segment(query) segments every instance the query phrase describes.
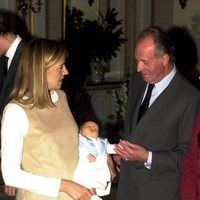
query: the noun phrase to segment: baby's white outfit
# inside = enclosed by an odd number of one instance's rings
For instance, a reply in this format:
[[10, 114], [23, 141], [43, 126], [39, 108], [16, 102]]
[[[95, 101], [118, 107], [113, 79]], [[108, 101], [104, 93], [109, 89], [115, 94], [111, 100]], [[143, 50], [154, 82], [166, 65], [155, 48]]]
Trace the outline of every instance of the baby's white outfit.
[[[107, 154], [111, 154], [115, 153], [113, 149], [114, 149], [114, 145], [109, 144], [109, 143], [106, 138], [100, 138], [100, 137], [96, 139], [94, 138], [84, 137], [83, 135], [79, 134], [79, 161], [73, 176], [73, 180], [78, 183], [88, 188], [95, 188], [96, 190], [97, 195], [93, 196], [91, 200], [100, 200], [101, 198], [97, 196], [102, 196], [107, 195], [110, 193], [111, 183], [111, 175], [108, 167], [107, 160]], [[89, 162], [88, 157], [87, 159], [88, 154], [92, 154], [96, 157], [96, 161], [94, 162]]]

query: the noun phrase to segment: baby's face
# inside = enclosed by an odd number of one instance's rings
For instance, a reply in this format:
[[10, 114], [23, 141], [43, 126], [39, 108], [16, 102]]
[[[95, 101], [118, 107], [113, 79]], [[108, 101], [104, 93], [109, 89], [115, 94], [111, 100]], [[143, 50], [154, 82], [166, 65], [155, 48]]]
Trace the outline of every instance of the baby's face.
[[99, 136], [99, 128], [98, 126], [95, 122], [89, 121], [87, 122], [86, 122], [82, 125], [80, 129], [80, 133], [84, 136], [94, 138], [98, 138]]

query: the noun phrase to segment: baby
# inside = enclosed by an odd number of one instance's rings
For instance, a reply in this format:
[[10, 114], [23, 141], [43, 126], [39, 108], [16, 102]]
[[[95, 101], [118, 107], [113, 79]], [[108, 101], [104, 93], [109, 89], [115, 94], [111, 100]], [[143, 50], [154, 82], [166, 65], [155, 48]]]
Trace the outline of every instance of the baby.
[[99, 127], [96, 123], [92, 121], [88, 121], [83, 124], [80, 128], [79, 141], [79, 162], [76, 169], [74, 173], [73, 180], [83, 185], [88, 188], [95, 188], [97, 195], [91, 199], [102, 199], [98, 196], [108, 195], [110, 192], [111, 182], [116, 175], [115, 167], [112, 160], [111, 156], [108, 154], [114, 154], [114, 145], [109, 144], [106, 138], [99, 138]]

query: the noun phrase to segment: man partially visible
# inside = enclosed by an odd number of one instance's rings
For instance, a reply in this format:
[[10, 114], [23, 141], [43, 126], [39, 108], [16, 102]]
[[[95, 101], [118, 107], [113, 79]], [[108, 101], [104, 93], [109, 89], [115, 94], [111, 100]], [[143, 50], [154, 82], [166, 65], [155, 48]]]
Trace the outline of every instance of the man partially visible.
[[[137, 71], [131, 75], [129, 86], [129, 96], [127, 112], [127, 116], [125, 122], [125, 131], [124, 138], [116, 147], [116, 152], [121, 158], [119, 183], [117, 197], [118, 200], [179, 200], [179, 188], [180, 176], [182, 172], [182, 161], [185, 154], [188, 149], [189, 143], [191, 138], [194, 120], [199, 109], [200, 95], [199, 91], [188, 82], [178, 71], [175, 66], [174, 49], [166, 32], [157, 26], [152, 26], [144, 30], [137, 38], [135, 52], [135, 57], [138, 62], [137, 67]], [[144, 99], [146, 100], [145, 96], [149, 96], [150, 100], [148, 104], [146, 112], [141, 116], [139, 115]], [[147, 92], [147, 88], [151, 88], [152, 92]]]
[[[7, 104], [8, 98], [13, 87], [15, 79], [15, 75], [20, 57], [26, 43], [19, 35], [15, 35], [15, 33], [10, 25], [10, 22], [8, 17], [5, 12], [0, 12], [0, 56], [1, 54], [0, 61], [0, 115], [2, 115], [3, 107]], [[7, 70], [5, 73], [4, 65], [5, 59], [5, 55], [8, 59], [7, 64]]]
[[[5, 11], [0, 11], [0, 56], [1, 54], [0, 61], [0, 118], [1, 120], [2, 113], [5, 106], [8, 102], [8, 98], [13, 88], [15, 80], [15, 76], [20, 58], [22, 52], [26, 44], [26, 41], [19, 36], [13, 29], [14, 27], [11, 26], [11, 22], [10, 13], [9, 13]], [[5, 193], [10, 196], [14, 196], [15, 194], [15, 188], [7, 186], [5, 186]], [[15, 24], [15, 27], [20, 25], [19, 24]], [[6, 59], [6, 64], [5, 62]]]

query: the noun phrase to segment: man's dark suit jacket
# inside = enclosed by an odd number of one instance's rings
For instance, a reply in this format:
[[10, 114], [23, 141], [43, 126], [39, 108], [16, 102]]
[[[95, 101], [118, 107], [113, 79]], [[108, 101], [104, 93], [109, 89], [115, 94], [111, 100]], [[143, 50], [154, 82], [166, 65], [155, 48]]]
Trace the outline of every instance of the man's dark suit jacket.
[[121, 160], [117, 200], [179, 200], [179, 181], [182, 168], [182, 159], [188, 148], [188, 145], [191, 137], [194, 120], [197, 112], [200, 99], [199, 91], [191, 85], [177, 72], [167, 87], [158, 97], [144, 115], [141, 120], [137, 123], [137, 117], [139, 109], [144, 93], [146, 86], [146, 84], [139, 73], [133, 73], [130, 79], [129, 90], [129, 96], [127, 112], [127, 117], [125, 123], [125, 131], [124, 138], [134, 143], [141, 145], [149, 150], [153, 153], [151, 169], [145, 167], [143, 162], [129, 161]]
[[3, 55], [0, 59], [0, 95], [0, 117], [2, 114], [2, 112], [5, 106], [8, 102], [8, 98], [14, 86], [15, 78], [16, 73], [19, 61], [23, 50], [26, 44], [26, 42], [22, 39], [19, 44], [17, 48], [13, 58], [6, 76], [6, 79], [3, 83], [3, 61], [4, 63]]

